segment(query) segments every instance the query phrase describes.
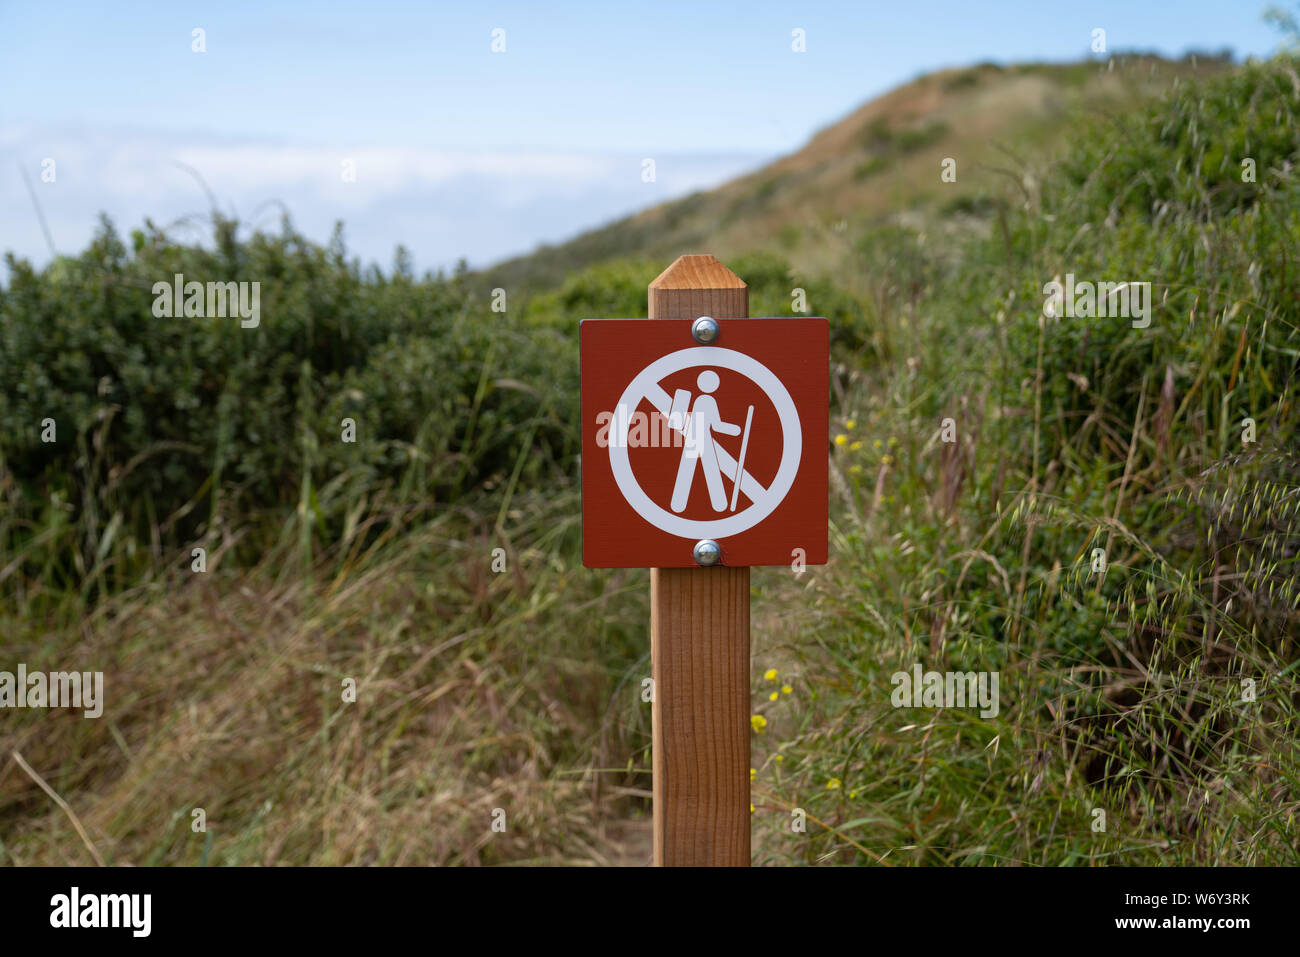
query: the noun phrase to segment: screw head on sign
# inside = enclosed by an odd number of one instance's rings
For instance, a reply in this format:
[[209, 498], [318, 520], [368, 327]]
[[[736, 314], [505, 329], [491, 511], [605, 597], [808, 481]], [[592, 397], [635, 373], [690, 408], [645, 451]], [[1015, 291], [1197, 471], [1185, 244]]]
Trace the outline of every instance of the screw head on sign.
[[720, 330], [716, 320], [707, 316], [703, 316], [694, 321], [692, 328], [692, 336], [696, 341], [706, 345], [716, 340]]
[[693, 555], [697, 563], [702, 566], [713, 566], [721, 559], [721, 550], [719, 545], [715, 540], [705, 539], [696, 543], [693, 550]]

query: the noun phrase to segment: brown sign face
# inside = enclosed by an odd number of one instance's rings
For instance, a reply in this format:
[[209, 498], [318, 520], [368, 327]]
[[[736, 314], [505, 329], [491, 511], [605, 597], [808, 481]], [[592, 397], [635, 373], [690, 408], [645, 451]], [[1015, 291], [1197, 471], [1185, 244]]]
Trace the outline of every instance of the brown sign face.
[[693, 320], [585, 320], [581, 323], [583, 546], [586, 567], [689, 567], [697, 564], [692, 549], [702, 539], [718, 542], [723, 566], [823, 564], [827, 557], [828, 383], [829, 328], [826, 318], [722, 318], [715, 339], [703, 346], [692, 335]]

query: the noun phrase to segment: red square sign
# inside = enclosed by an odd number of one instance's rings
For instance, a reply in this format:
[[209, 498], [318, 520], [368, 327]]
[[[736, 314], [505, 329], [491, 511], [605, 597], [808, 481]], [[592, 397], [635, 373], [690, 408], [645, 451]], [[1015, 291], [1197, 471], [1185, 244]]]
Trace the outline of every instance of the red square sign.
[[591, 319], [580, 323], [581, 371], [583, 556], [586, 567], [689, 567], [697, 565], [694, 547], [708, 539], [720, 546], [720, 564], [734, 566], [821, 564], [827, 560], [829, 326], [826, 318], [721, 318], [706, 345], [693, 336], [694, 319]]

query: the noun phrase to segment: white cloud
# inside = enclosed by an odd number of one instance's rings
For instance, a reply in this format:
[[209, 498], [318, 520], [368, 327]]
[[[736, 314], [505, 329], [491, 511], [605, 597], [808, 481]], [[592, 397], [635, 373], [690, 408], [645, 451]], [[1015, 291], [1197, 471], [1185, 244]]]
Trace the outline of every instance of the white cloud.
[[[145, 132], [69, 131], [25, 127], [0, 131], [0, 201], [11, 214], [0, 221], [0, 246], [40, 263], [49, 257], [17, 164], [27, 172], [60, 253], [77, 253], [91, 237], [100, 210], [107, 212], [124, 235], [148, 217], [161, 226], [207, 210], [207, 198], [186, 166], [200, 174], [222, 210], [247, 217], [270, 200], [286, 204], [298, 228], [316, 240], [326, 240], [335, 220], [343, 219], [351, 253], [387, 266], [397, 243], [410, 249], [419, 269], [445, 267], [464, 257], [477, 266], [557, 240], [658, 202], [715, 185], [757, 165], [763, 157], [751, 155], [655, 155], [657, 183], [641, 181], [641, 156], [568, 152], [473, 152], [403, 147], [321, 147], [255, 142], [230, 143], [200, 136]], [[41, 182], [41, 161], [48, 156], [57, 162], [57, 182]], [[278, 212], [259, 215], [257, 225], [274, 230]], [[355, 183], [341, 178], [343, 160], [354, 162]]]

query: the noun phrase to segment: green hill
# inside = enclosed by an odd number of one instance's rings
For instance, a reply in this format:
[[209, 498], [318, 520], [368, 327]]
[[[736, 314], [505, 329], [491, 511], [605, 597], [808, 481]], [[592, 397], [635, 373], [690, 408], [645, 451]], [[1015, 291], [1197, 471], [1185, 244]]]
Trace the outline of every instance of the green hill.
[[[1081, 116], [1122, 116], [1142, 101], [1192, 77], [1216, 75], [1230, 65], [1225, 56], [1191, 57], [1178, 61], [1138, 54], [1070, 64], [981, 65], [926, 74], [862, 105], [847, 117], [816, 134], [802, 149], [720, 187], [660, 205], [485, 270], [483, 281], [488, 287], [535, 290], [552, 286], [557, 275], [624, 256], [668, 262], [678, 254], [706, 250], [726, 260], [754, 250], [776, 250], [802, 273], [821, 275], [852, 260], [851, 238], [867, 226], [893, 220], [936, 227], [969, 225], [970, 214], [985, 214], [1010, 181], [1033, 180], [1028, 162], [1040, 163], [1075, 146]], [[957, 160], [957, 182], [941, 183], [940, 168], [945, 156]]]

